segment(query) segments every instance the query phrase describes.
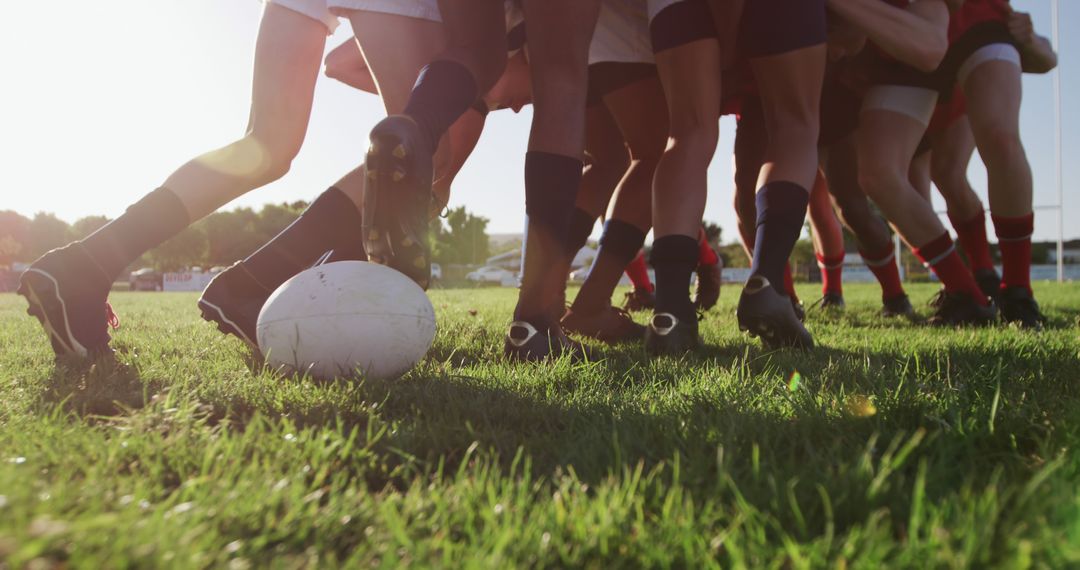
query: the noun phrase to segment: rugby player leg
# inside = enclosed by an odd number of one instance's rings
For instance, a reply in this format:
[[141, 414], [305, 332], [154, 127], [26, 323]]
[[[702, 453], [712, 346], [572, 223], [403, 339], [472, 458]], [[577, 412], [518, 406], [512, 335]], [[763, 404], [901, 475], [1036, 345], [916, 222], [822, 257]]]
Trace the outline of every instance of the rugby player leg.
[[[257, 251], [215, 277], [200, 297], [198, 304], [203, 318], [216, 324], [222, 332], [235, 335], [251, 345], [255, 344], [254, 330], [259, 310], [271, 293], [289, 278], [312, 265], [330, 261], [366, 259], [360, 227], [365, 175], [364, 167], [360, 166], [347, 174], [315, 199], [300, 217]], [[387, 110], [400, 110], [407, 100], [409, 89], [422, 66], [444, 48], [442, 29], [440, 22], [380, 12], [354, 11], [349, 14], [367, 60], [362, 59], [360, 51], [339, 53], [335, 65], [356, 70], [359, 63], [377, 86]], [[396, 65], [387, 65], [389, 54], [394, 54]]]
[[120, 272], [146, 252], [238, 196], [284, 176], [303, 142], [328, 28], [327, 20], [317, 15], [305, 15], [270, 2], [264, 11], [256, 44], [251, 110], [246, 134], [236, 142], [193, 159], [169, 176], [163, 185], [129, 207], [125, 213], [85, 239], [48, 253], [34, 263], [21, 279], [20, 291], [30, 302], [30, 312], [43, 324], [58, 355], [85, 356], [109, 352], [107, 328], [112, 316], [106, 300], [110, 286]]
[[909, 171], [915, 152], [928, 124], [936, 98], [936, 92], [924, 88], [900, 86], [877, 86], [869, 93], [861, 115], [858, 137], [860, 185], [875, 202], [916, 254], [939, 278], [944, 286], [944, 294], [931, 320], [931, 324], [986, 324], [994, 318], [994, 310], [957, 253], [951, 238], [938, 218], [930, 202], [920, 195], [911, 182]]
[[934, 137], [931, 154], [931, 178], [946, 202], [948, 215], [968, 262], [982, 291], [990, 297], [997, 297], [1000, 287], [1000, 279], [993, 262], [987, 237], [985, 211], [983, 203], [971, 186], [967, 174], [968, 167], [976, 147], [966, 114], [957, 119], [943, 131]]
[[630, 164], [630, 156], [621, 132], [606, 105], [598, 98], [595, 104], [589, 105], [586, 111], [586, 121], [585, 158], [580, 187], [572, 213], [565, 245], [567, 256], [574, 256], [586, 243], [598, 219], [603, 217], [614, 192]]
[[822, 274], [822, 290], [823, 296], [819, 304], [821, 308], [841, 310], [845, 307], [842, 285], [842, 273], [845, 256], [844, 239], [840, 224], [833, 209], [826, 179], [820, 168], [810, 193], [810, 199], [808, 207], [811, 226], [811, 236], [817, 262]]
[[[756, 195], [758, 187], [758, 179], [764, 159], [766, 143], [768, 136], [763, 114], [760, 97], [745, 97], [742, 102], [740, 117], [737, 123], [734, 145], [733, 165], [735, 190], [734, 195], [734, 205], [741, 242], [748, 259], [752, 262], [756, 233], [757, 214]], [[785, 263], [783, 277], [784, 292], [790, 298], [795, 315], [801, 320], [805, 317], [805, 311], [794, 288], [790, 263]]]
[[[365, 249], [372, 261], [386, 264], [406, 274], [423, 287], [430, 281], [429, 215], [432, 208], [432, 188], [435, 176], [435, 152], [446, 131], [495, 84], [507, 64], [507, 43], [503, 2], [496, 0], [441, 0], [439, 4], [446, 44], [445, 50], [423, 68], [408, 95], [405, 106], [376, 125], [371, 132], [368, 153], [365, 160], [367, 181], [363, 210], [363, 233]], [[378, 78], [380, 71], [375, 62], [365, 54], [369, 66]], [[395, 94], [383, 99], [400, 101]], [[363, 45], [365, 31], [357, 33]]]
[[[1025, 328], [1040, 329], [1044, 319], [1032, 294], [1030, 280], [1031, 256], [1031, 238], [1034, 228], [1032, 174], [1019, 133], [1019, 111], [1022, 95], [1020, 62], [1018, 54], [1010, 44], [992, 44], [982, 50], [1004, 50], [1003, 56], [983, 61], [959, 78], [967, 99], [970, 122], [978, 150], [987, 168], [990, 208], [1002, 256], [1001, 313], [1003, 320]], [[979, 57], [980, 51], [971, 57]]]
[[914, 311], [900, 279], [894, 245], [887, 225], [872, 208], [858, 181], [857, 157], [854, 133], [831, 145], [825, 154], [824, 161], [829, 190], [836, 211], [845, 227], [849, 229], [857, 241], [861, 257], [882, 287], [883, 315], [888, 317], [897, 316], [914, 317]]
[[761, 96], [768, 137], [763, 163], [758, 179], [756, 198], [757, 226], [751, 276], [742, 292], [737, 313], [740, 328], [762, 338], [767, 346], [813, 348], [813, 339], [799, 320], [782, 288], [784, 267], [799, 236], [806, 216], [809, 194], [817, 174], [820, 102], [826, 62], [824, 2], [800, 0], [757, 0], [747, 4], [743, 22], [756, 34], [747, 49]]
[[642, 338], [645, 329], [633, 321], [626, 312], [614, 309], [611, 304], [611, 297], [626, 267], [637, 256], [652, 225], [651, 204], [653, 175], [666, 143], [668, 128], [666, 115], [654, 111], [665, 106], [663, 89], [655, 72], [650, 69], [648, 76], [604, 95], [602, 99], [617, 123], [630, 155], [630, 162], [616, 188], [608, 210], [597, 256], [587, 279], [562, 322], [565, 329], [610, 342], [636, 340]]
[[559, 323], [564, 311], [565, 288], [571, 259], [565, 254], [567, 233], [582, 176], [589, 46], [599, 13], [600, 0], [526, 0], [524, 4], [533, 90], [534, 113], [525, 162], [526, 212], [528, 219], [522, 281], [519, 297], [503, 350], [511, 359], [531, 361], [564, 355], [577, 359], [587, 356], [583, 346], [566, 338]]
[[721, 52], [708, 4], [702, 0], [687, 0], [669, 4], [654, 15], [650, 24], [658, 72], [665, 91], [669, 118], [669, 131], [667, 147], [656, 168], [652, 195], [654, 236], [651, 260], [656, 272], [656, 307], [646, 335], [647, 350], [654, 355], [677, 354], [698, 348], [701, 344], [698, 332], [696, 309], [690, 296], [690, 280], [699, 258], [698, 236], [707, 196], [707, 169], [715, 152], [719, 133]]

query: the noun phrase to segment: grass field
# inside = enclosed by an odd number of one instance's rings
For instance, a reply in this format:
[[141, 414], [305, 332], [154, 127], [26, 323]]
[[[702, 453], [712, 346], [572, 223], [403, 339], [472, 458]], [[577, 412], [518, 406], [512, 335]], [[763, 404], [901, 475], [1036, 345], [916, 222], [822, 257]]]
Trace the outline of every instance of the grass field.
[[[84, 567], [190, 567], [459, 566], [844, 568], [899, 567], [1078, 567], [1080, 557], [1080, 286], [1039, 284], [1036, 291], [1051, 322], [1041, 335], [1012, 329], [934, 330], [878, 318], [876, 287], [848, 286], [849, 311], [839, 317], [810, 312], [809, 323], [821, 347], [812, 353], [765, 351], [736, 332], [733, 314], [736, 291], [729, 287], [702, 323], [709, 350], [693, 357], [649, 361], [636, 345], [607, 350], [600, 363], [519, 365], [500, 360], [501, 337], [515, 290], [441, 290], [431, 294], [441, 323], [434, 347], [421, 366], [399, 380], [318, 382], [261, 371], [242, 344], [199, 320], [192, 294], [119, 293], [112, 300], [125, 325], [115, 334], [119, 364], [55, 365], [43, 334], [15, 295], [0, 295], [0, 567], [60, 564]], [[932, 296], [933, 285], [909, 290], [919, 303]]]

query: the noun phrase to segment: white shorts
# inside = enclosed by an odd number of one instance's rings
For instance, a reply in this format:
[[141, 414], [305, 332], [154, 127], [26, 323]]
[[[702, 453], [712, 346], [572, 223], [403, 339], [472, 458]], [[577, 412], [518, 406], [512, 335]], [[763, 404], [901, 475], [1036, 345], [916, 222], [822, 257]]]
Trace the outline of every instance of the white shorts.
[[938, 98], [938, 92], [934, 90], [920, 87], [893, 85], [879, 85], [870, 88], [866, 94], [862, 106], [862, 112], [873, 110], [883, 110], [898, 113], [911, 118], [920, 123], [925, 127], [929, 125], [934, 113]]
[[355, 11], [373, 12], [396, 15], [436, 22], [442, 22], [437, 0], [328, 0], [327, 4], [332, 12], [340, 16], [348, 16], [348, 12]]
[[[340, 16], [347, 17], [351, 11], [372, 12], [397, 15], [435, 22], [442, 22], [441, 14], [437, 0], [326, 0], [331, 12]], [[520, 9], [510, 0], [505, 0], [507, 31], [524, 20]]]
[[977, 67], [984, 63], [991, 61], [1005, 61], [1015, 64], [1018, 68], [1022, 68], [1021, 57], [1016, 47], [1011, 44], [1003, 43], [996, 43], [983, 46], [974, 52], [960, 67], [957, 74], [957, 84], [963, 86], [970, 75]]
[[589, 64], [608, 62], [639, 63], [654, 63], [649, 27], [649, 20], [646, 8], [646, 0], [602, 0], [600, 13], [590, 46]]
[[325, 25], [326, 26], [328, 35], [332, 34], [337, 28], [339, 21], [328, 9], [326, 0], [263, 0], [267, 3], [275, 4], [301, 14]]

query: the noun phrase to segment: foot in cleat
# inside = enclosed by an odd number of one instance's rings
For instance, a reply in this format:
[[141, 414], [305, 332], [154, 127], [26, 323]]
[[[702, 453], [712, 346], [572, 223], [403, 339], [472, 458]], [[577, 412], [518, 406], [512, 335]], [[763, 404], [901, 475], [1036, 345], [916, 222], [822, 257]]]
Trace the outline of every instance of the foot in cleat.
[[115, 316], [107, 302], [111, 281], [83, 248], [77, 243], [47, 253], [33, 263], [21, 276], [18, 291], [29, 303], [28, 314], [37, 318], [50, 337], [50, 342], [57, 356], [95, 357], [110, 354], [108, 327], [116, 328]]
[[980, 290], [988, 297], [997, 301], [1001, 290], [1001, 279], [995, 269], [982, 269], [974, 271], [974, 276]]
[[812, 305], [828, 311], [843, 311], [846, 307], [846, 303], [842, 295], [834, 292], [827, 292], [821, 298]]
[[626, 293], [623, 308], [627, 311], [634, 312], [654, 309], [655, 304], [655, 293], [641, 288], [636, 288]]
[[719, 299], [721, 287], [721, 263], [713, 264], [699, 264], [696, 269], [697, 278], [693, 300], [696, 309], [703, 312], [708, 310], [715, 306]]
[[805, 309], [801, 301], [794, 297], [789, 297], [790, 299], [791, 305], [797, 319], [801, 322], [805, 321], [806, 314]]
[[881, 313], [885, 318], [902, 317], [912, 320], [916, 317], [915, 312], [909, 298], [906, 294], [901, 294], [894, 297], [883, 299], [883, 305]]
[[999, 296], [1001, 319], [1007, 323], [1014, 323], [1022, 328], [1034, 330], [1041, 330], [1045, 322], [1045, 318], [1042, 314], [1036, 301], [1030, 291], [1022, 287], [1009, 287], [1001, 290]]
[[645, 336], [645, 327], [633, 321], [628, 312], [608, 305], [599, 311], [588, 315], [578, 313], [568, 310], [561, 320], [561, 325], [564, 331], [596, 339], [610, 344], [640, 340]]
[[504, 346], [504, 353], [508, 359], [524, 362], [537, 362], [551, 360], [566, 356], [575, 361], [592, 360], [591, 356], [584, 345], [568, 338], [559, 325], [543, 328], [538, 328], [527, 321], [515, 321], [510, 324]]
[[696, 320], [681, 319], [670, 313], [657, 313], [652, 318], [645, 332], [645, 344], [647, 352], [654, 356], [675, 356], [698, 350], [702, 347]]
[[993, 323], [997, 314], [996, 308], [992, 302], [987, 305], [980, 304], [971, 294], [964, 292], [952, 292], [941, 290], [934, 299], [933, 304], [935, 311], [928, 321], [933, 326], [987, 325]]
[[778, 292], [764, 276], [756, 275], [750, 278], [742, 291], [737, 310], [737, 318], [740, 329], [762, 339], [763, 343], [770, 348], [792, 347], [810, 349], [814, 347], [813, 339], [795, 313], [790, 298]]
[[238, 262], [212, 279], [197, 302], [203, 319], [216, 325], [220, 332], [236, 336], [253, 348], [257, 348], [256, 324], [262, 307], [272, 292], [259, 284], [244, 266], [242, 262]]
[[429, 226], [432, 197], [433, 165], [433, 150], [426, 147], [417, 125], [411, 118], [398, 115], [388, 117], [379, 122], [372, 131], [365, 165], [367, 178], [364, 195], [362, 230], [365, 249], [371, 261], [389, 266], [405, 274], [426, 290], [430, 282], [430, 261]]

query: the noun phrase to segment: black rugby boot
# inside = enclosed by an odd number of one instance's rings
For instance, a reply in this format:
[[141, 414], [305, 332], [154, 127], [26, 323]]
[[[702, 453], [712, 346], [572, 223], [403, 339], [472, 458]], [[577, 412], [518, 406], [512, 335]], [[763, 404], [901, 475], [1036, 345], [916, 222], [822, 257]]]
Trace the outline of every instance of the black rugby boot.
[[913, 321], [916, 316], [914, 309], [907, 294], [902, 294], [883, 300], [881, 315], [887, 318], [903, 317]]
[[633, 312], [651, 310], [655, 307], [655, 293], [641, 288], [636, 288], [626, 293], [623, 308], [628, 311]]
[[253, 348], [257, 348], [257, 335], [256, 328], [258, 317], [262, 307], [272, 293], [256, 281], [241, 261], [237, 262], [211, 280], [198, 301], [198, 305], [203, 319], [216, 325], [220, 332], [237, 337]]
[[1023, 329], [1042, 330], [1045, 320], [1036, 301], [1030, 291], [1022, 287], [1012, 287], [1001, 290], [999, 298], [1001, 318], [1005, 323], [1014, 323]]
[[979, 304], [970, 294], [963, 292], [948, 292], [943, 289], [937, 295], [933, 301], [934, 312], [927, 322], [934, 326], [960, 326], [964, 325], [985, 326], [993, 323], [997, 315], [997, 310], [993, 303], [986, 305]]
[[813, 339], [793, 310], [791, 299], [779, 293], [764, 276], [756, 275], [750, 278], [742, 291], [737, 310], [737, 318], [740, 329], [760, 338], [768, 348], [792, 347], [806, 349], [811, 349], [815, 346]]
[[504, 344], [504, 354], [509, 359], [522, 362], [536, 362], [552, 360], [565, 356], [576, 362], [591, 360], [591, 355], [584, 345], [568, 338], [558, 324], [541, 329], [526, 321], [515, 321], [510, 324]]
[[671, 313], [657, 313], [652, 318], [645, 332], [645, 344], [647, 352], [653, 356], [676, 356], [700, 349], [703, 345], [700, 339], [697, 321], [680, 319]]
[[431, 253], [429, 239], [429, 226], [432, 198], [433, 170], [433, 149], [428, 148], [415, 121], [403, 114], [384, 118], [372, 130], [365, 164], [367, 181], [364, 196], [362, 229], [364, 247], [370, 261], [386, 265], [405, 274], [426, 290], [430, 284]]
[[21, 276], [17, 293], [27, 299], [29, 306], [27, 313], [37, 318], [49, 336], [51, 344], [57, 356], [74, 356], [84, 358], [111, 355], [109, 327], [117, 328], [115, 315], [107, 302], [111, 280], [79, 242], [61, 248], [52, 250], [34, 262]]

